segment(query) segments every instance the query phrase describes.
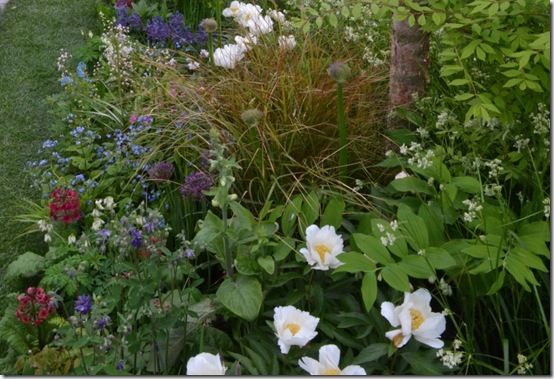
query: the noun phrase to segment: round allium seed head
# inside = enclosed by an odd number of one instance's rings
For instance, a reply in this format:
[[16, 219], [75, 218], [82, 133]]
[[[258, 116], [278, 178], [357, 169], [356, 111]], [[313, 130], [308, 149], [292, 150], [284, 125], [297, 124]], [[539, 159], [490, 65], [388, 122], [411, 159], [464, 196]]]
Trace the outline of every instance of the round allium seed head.
[[257, 109], [253, 108], [251, 109], [246, 110], [241, 114], [241, 118], [245, 123], [246, 124], [250, 126], [254, 126], [258, 124], [259, 122], [263, 117], [263, 113]]
[[350, 78], [351, 74], [351, 70], [347, 64], [341, 61], [337, 61], [329, 66], [328, 71], [329, 76], [338, 83], [344, 83]]
[[175, 170], [174, 166], [170, 163], [166, 162], [158, 162], [151, 167], [148, 171], [149, 176], [151, 180], [158, 181], [165, 181], [169, 180], [172, 176]]
[[217, 31], [218, 24], [217, 23], [215, 19], [211, 18], [206, 18], [201, 21], [200, 25], [205, 31], [209, 33], [213, 33]]

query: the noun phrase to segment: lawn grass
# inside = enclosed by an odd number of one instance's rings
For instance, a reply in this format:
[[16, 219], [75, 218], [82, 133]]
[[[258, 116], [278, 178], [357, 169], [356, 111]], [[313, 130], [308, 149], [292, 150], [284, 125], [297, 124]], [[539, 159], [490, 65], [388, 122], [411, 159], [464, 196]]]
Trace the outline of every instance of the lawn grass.
[[41, 236], [15, 238], [23, 232], [25, 226], [14, 221], [14, 217], [20, 212], [20, 206], [23, 198], [36, 199], [39, 194], [30, 189], [30, 180], [24, 171], [26, 161], [37, 158], [37, 152], [43, 140], [49, 137], [49, 127], [54, 119], [48, 112], [50, 107], [46, 101], [46, 97], [60, 91], [59, 75], [55, 66], [61, 47], [73, 52], [84, 42], [85, 38], [80, 31], [97, 30], [96, 0], [10, 0], [0, 17], [0, 205], [0, 306], [4, 305], [6, 295], [10, 290], [2, 279], [6, 267], [17, 255], [29, 250], [35, 250], [41, 242]]

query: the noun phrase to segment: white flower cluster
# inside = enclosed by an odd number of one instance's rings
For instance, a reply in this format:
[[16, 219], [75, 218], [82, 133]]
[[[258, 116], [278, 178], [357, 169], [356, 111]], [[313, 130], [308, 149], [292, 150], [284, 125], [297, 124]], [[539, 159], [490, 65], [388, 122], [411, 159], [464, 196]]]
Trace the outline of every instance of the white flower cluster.
[[[547, 135], [550, 130], [550, 113], [545, 104], [539, 102], [538, 109], [537, 113], [531, 113], [531, 119], [534, 131], [534, 134], [543, 135]], [[550, 144], [549, 138], [545, 138], [545, 144], [548, 145]]]
[[411, 155], [408, 159], [408, 164], [417, 166], [418, 168], [423, 169], [429, 168], [432, 164], [432, 161], [435, 156], [434, 152], [431, 150], [423, 150], [422, 145], [416, 142], [411, 142], [409, 147], [404, 144], [400, 146], [400, 153], [407, 156]]
[[57, 68], [58, 72], [62, 73], [62, 74], [67, 72], [67, 64], [70, 60], [72, 56], [69, 52], [64, 49], [60, 49], [60, 54], [57, 60]]
[[443, 279], [445, 278], [441, 278], [438, 284], [439, 289], [444, 296], [451, 296], [453, 292], [451, 286]]
[[119, 81], [122, 86], [129, 86], [131, 83], [131, 76], [134, 71], [132, 60], [132, 54], [135, 49], [131, 40], [128, 35], [129, 29], [120, 25], [115, 25], [117, 26], [107, 28], [105, 32], [101, 35], [101, 39], [103, 51], [103, 57], [107, 62], [109, 67], [111, 80]]
[[54, 225], [49, 222], [44, 220], [39, 220], [37, 223], [38, 227], [40, 231], [45, 233], [44, 238], [44, 242], [48, 243], [52, 240], [51, 233], [53, 229]]
[[[274, 30], [274, 20], [286, 27], [287, 23], [284, 13], [274, 10], [272, 10], [263, 15], [263, 9], [258, 5], [236, 1], [232, 1], [228, 8], [225, 8], [221, 14], [225, 17], [231, 17], [243, 28], [248, 32], [246, 36], [235, 36], [235, 44], [228, 44], [215, 50], [213, 59], [216, 66], [232, 69], [244, 58], [246, 52], [250, 50], [252, 46], [257, 44], [259, 36], [270, 33]], [[293, 35], [287, 36], [279, 36], [278, 40], [279, 46], [282, 50], [292, 50], [296, 45], [296, 41]]]
[[530, 141], [530, 139], [529, 138], [525, 138], [520, 134], [515, 137], [515, 142], [513, 146], [517, 149], [518, 152], [522, 152], [520, 151], [525, 148], [529, 145]]
[[101, 229], [101, 228], [106, 222], [101, 218], [104, 214], [100, 211], [106, 211], [113, 212], [116, 206], [113, 197], [109, 196], [108, 197], [95, 201], [95, 209], [91, 212], [94, 218], [92, 226], [92, 230], [97, 231]]
[[[485, 168], [486, 166], [489, 170], [489, 178], [494, 179], [498, 178], [498, 175], [503, 172], [502, 162], [500, 159], [496, 158], [492, 160], [484, 162]], [[473, 165], [475, 166], [479, 166], [479, 162], [481, 161], [475, 161], [477, 162]]]
[[494, 197], [501, 194], [502, 186], [498, 184], [486, 184], [484, 188], [484, 192], [486, 196], [493, 197]]
[[517, 369], [517, 373], [521, 375], [525, 375], [527, 372], [528, 374], [533, 367], [532, 363], [527, 362], [527, 358], [526, 356], [522, 354], [518, 354], [517, 356], [518, 362], [519, 365]]
[[437, 351], [436, 356], [439, 357], [444, 366], [448, 367], [448, 368], [452, 369], [456, 367], [462, 363], [464, 355], [464, 352], [459, 350], [461, 347], [462, 343], [459, 339], [454, 339], [452, 346], [452, 350], [447, 350], [441, 349]]
[[468, 211], [463, 213], [463, 220], [466, 222], [471, 222], [477, 217], [476, 213], [481, 211], [482, 207], [476, 199], [470, 200], [471, 199], [467, 199], [463, 201], [463, 204], [467, 206], [468, 207]]
[[[377, 226], [378, 230], [382, 233], [384, 233], [384, 235], [380, 237], [380, 242], [381, 242], [383, 246], [387, 247], [388, 246], [392, 246], [396, 240], [396, 238], [395, 234], [391, 233], [385, 226], [385, 225], [379, 223]], [[393, 232], [397, 230], [398, 228], [398, 224], [397, 220], [394, 220], [389, 223], [390, 228]]]
[[453, 123], [457, 122], [456, 118], [447, 111], [443, 111], [438, 115], [437, 120], [435, 126], [438, 129], [445, 129]]
[[547, 197], [543, 200], [544, 210], [544, 215], [546, 219], [549, 219], [550, 217], [551, 206], [551, 202], [549, 197]]

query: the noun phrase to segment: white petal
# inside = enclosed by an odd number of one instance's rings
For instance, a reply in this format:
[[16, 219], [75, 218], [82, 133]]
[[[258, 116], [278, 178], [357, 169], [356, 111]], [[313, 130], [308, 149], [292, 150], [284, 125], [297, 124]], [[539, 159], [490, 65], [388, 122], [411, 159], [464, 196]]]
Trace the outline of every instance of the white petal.
[[395, 305], [390, 302], [383, 302], [381, 305], [381, 315], [386, 318], [389, 323], [394, 327], [397, 327], [400, 323], [398, 319], [394, 313]]
[[415, 339], [422, 343], [434, 348], [439, 349], [443, 347], [445, 343], [441, 340], [437, 338], [426, 338], [419, 336], [414, 336]]
[[222, 365], [221, 360], [218, 353], [217, 355], [207, 353], [202, 353], [190, 358], [187, 363], [187, 375], [225, 375], [226, 368]]
[[407, 304], [401, 311], [398, 316], [402, 330], [402, 333], [405, 335], [410, 334], [412, 330], [412, 321], [410, 312], [410, 308]]
[[[385, 336], [392, 341], [397, 335], [402, 334], [402, 330], [401, 329], [397, 329], [385, 333]], [[410, 339], [411, 338], [411, 334], [407, 334], [409, 335], [403, 335], [403, 338], [399, 345], [395, 347], [399, 348], [403, 347]]]
[[446, 320], [443, 314], [437, 313], [432, 313], [431, 317], [428, 317], [414, 333], [414, 334], [418, 334], [426, 338], [434, 338], [438, 337], [445, 331], [446, 327]]
[[343, 369], [341, 375], [367, 375], [365, 369], [358, 365], [350, 365]]
[[327, 345], [321, 347], [319, 351], [319, 360], [321, 364], [327, 368], [338, 368], [340, 360], [340, 349], [335, 345], [331, 344]]
[[299, 366], [304, 370], [308, 372], [311, 375], [318, 375], [319, 371], [320, 365], [318, 361], [312, 358], [308, 357], [302, 357], [298, 362]]
[[427, 289], [423, 288], [421, 288], [412, 293], [412, 296], [415, 296], [421, 299], [426, 303], [428, 304], [430, 303], [432, 298], [430, 293]]
[[288, 353], [290, 349], [290, 345], [286, 344], [285, 342], [280, 339], [278, 341], [278, 345], [282, 354], [288, 354]]

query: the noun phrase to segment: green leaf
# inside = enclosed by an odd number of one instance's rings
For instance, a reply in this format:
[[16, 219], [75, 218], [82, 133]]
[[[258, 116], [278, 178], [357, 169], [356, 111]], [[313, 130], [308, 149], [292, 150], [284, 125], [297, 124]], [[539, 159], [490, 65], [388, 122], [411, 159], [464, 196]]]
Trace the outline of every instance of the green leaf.
[[424, 193], [432, 196], [433, 192], [427, 182], [414, 176], [411, 176], [391, 181], [390, 185], [396, 190], [402, 192]]
[[461, 54], [461, 58], [462, 60], [467, 58], [472, 55], [476, 48], [481, 42], [481, 40], [477, 39], [472, 41], [469, 44], [463, 48]]
[[298, 215], [301, 210], [302, 202], [302, 198], [298, 194], [287, 204], [283, 212], [281, 219], [281, 225], [284, 235], [291, 236], [295, 226]]
[[267, 273], [271, 275], [274, 273], [275, 267], [275, 263], [272, 257], [268, 256], [261, 256], [257, 258], [257, 262]]
[[303, 199], [302, 208], [301, 206], [302, 212], [302, 216], [307, 224], [307, 225], [311, 225], [318, 219], [320, 212], [320, 207], [318, 195], [313, 190]]
[[364, 276], [362, 281], [361, 290], [362, 298], [366, 312], [370, 312], [370, 311], [374, 304], [377, 296], [377, 284], [376, 277], [374, 272], [367, 272]]
[[458, 188], [463, 191], [467, 193], [475, 194], [476, 193], [480, 193], [481, 189], [481, 185], [479, 181], [473, 177], [467, 176], [460, 176], [452, 178], [452, 183]]
[[432, 19], [436, 26], [440, 26], [441, 25], [445, 22], [446, 18], [446, 17], [445, 13], [437, 12], [433, 12], [432, 17]]
[[289, 237], [288, 237], [283, 240], [280, 240], [274, 248], [274, 252], [273, 257], [277, 262], [284, 260], [290, 253], [294, 248], [295, 244], [293, 239]]
[[435, 274], [433, 272], [429, 264], [423, 256], [415, 255], [408, 255], [403, 258], [399, 265], [403, 270], [406, 273], [411, 277], [421, 279], [427, 279]]
[[460, 101], [465, 101], [470, 99], [474, 97], [474, 94], [468, 93], [461, 93], [463, 94], [456, 95], [454, 98], [455, 100]]
[[515, 86], [523, 81], [523, 79], [521, 78], [511, 78], [513, 79], [509, 79], [503, 86], [505, 88], [510, 88]]
[[358, 365], [374, 361], [387, 354], [390, 344], [388, 343], [375, 343], [368, 346], [361, 351], [352, 362], [353, 365]]
[[426, 257], [433, 268], [437, 270], [442, 270], [446, 269], [451, 268], [457, 265], [456, 261], [448, 251], [442, 248], [436, 247], [428, 247], [426, 250]]
[[342, 215], [345, 209], [345, 203], [342, 197], [333, 197], [329, 202], [325, 208], [324, 212], [321, 218], [321, 225], [331, 225], [337, 229], [341, 226], [342, 222]]
[[408, 206], [401, 204], [398, 208], [397, 215], [401, 230], [405, 232], [409, 238], [407, 240], [414, 250], [418, 251], [429, 246], [429, 236], [426, 225], [423, 219], [415, 214]]
[[13, 283], [20, 279], [30, 278], [34, 276], [43, 271], [45, 267], [45, 258], [41, 256], [31, 252], [26, 252], [18, 257], [17, 259], [9, 264], [5, 272], [5, 276], [4, 277], [6, 281]]
[[390, 264], [382, 269], [381, 272], [382, 277], [385, 282], [395, 289], [402, 292], [411, 292], [411, 287], [409, 281], [409, 279], [407, 275], [398, 264]]
[[252, 277], [239, 275], [236, 280], [227, 277], [219, 287], [216, 293], [216, 297], [225, 307], [238, 316], [249, 321], [253, 321], [257, 316], [260, 310], [263, 298], [262, 288], [258, 280]]
[[374, 264], [368, 257], [363, 254], [355, 252], [344, 252], [336, 256], [338, 260], [344, 263], [344, 264], [335, 269], [335, 272], [348, 272], [352, 273], [361, 272], [373, 272], [376, 268]]
[[362, 252], [375, 261], [384, 265], [388, 263], [395, 263], [386, 247], [381, 244], [375, 237], [362, 234], [356, 233], [351, 236], [357, 248]]
[[331, 26], [336, 28], [338, 24], [338, 20], [335, 14], [334, 13], [330, 13], [328, 16], [328, 19], [329, 23]]

